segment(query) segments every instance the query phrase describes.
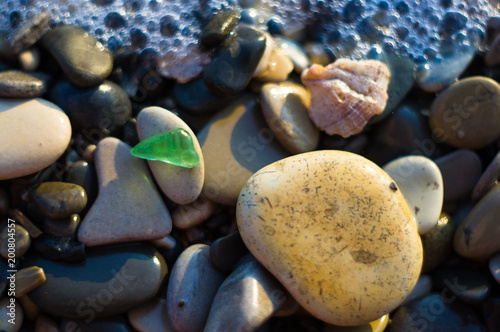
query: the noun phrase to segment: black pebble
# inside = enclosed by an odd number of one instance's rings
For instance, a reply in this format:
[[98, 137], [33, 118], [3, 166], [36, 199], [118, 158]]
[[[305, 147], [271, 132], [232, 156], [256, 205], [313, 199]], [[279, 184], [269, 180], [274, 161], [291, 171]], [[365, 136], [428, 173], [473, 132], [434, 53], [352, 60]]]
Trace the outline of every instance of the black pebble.
[[35, 249], [49, 259], [54, 261], [73, 262], [80, 262], [85, 260], [85, 248], [83, 243], [75, 241], [67, 237], [63, 237], [46, 234], [42, 234], [34, 243]]

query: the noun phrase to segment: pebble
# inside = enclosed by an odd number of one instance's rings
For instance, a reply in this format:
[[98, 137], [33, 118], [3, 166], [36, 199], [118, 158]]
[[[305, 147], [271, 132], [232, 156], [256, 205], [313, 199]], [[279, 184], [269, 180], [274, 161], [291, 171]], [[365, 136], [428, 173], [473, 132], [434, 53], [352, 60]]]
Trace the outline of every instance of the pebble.
[[0, 98], [26, 99], [31, 98], [39, 97], [44, 94], [47, 88], [46, 83], [41, 79], [33, 75], [16, 70], [9, 70], [0, 72]]
[[75, 262], [80, 262], [85, 260], [85, 247], [83, 243], [73, 240], [68, 237], [64, 237], [47, 234], [42, 234], [34, 243], [35, 249], [46, 257], [54, 261], [59, 261], [72, 263]]
[[500, 236], [500, 228], [496, 227], [498, 223], [496, 215], [499, 213], [500, 201], [500, 186], [495, 186], [492, 190], [479, 201], [469, 213], [463, 222], [459, 226], [454, 237], [454, 249], [460, 256], [471, 258], [483, 258], [500, 251], [500, 243], [498, 239]]
[[496, 154], [496, 155], [490, 163], [484, 172], [480, 177], [475, 185], [471, 195], [471, 200], [477, 201], [483, 197], [492, 187], [494, 187], [500, 177], [500, 152]]
[[212, 243], [210, 250], [211, 259], [212, 263], [218, 270], [229, 273], [233, 271], [236, 265], [245, 254], [249, 252], [243, 241], [239, 232], [234, 232], [218, 239]]
[[57, 323], [52, 319], [47, 316], [43, 315], [39, 315], [36, 319], [35, 327], [35, 331], [33, 332], [60, 332]]
[[[215, 93], [222, 96], [235, 95], [243, 91], [250, 81], [256, 71], [260, 61], [264, 54], [269, 42], [265, 34], [259, 30], [249, 27], [243, 26], [236, 29], [235, 33], [226, 41], [215, 57], [206, 68], [204, 76], [204, 80], [207, 86]], [[233, 51], [238, 49], [238, 52]]]
[[442, 264], [450, 253], [453, 245], [453, 238], [455, 231], [455, 225], [446, 214], [441, 214], [441, 215], [435, 226], [428, 232], [421, 236], [424, 256], [422, 270], [423, 273], [431, 270]]
[[142, 244], [127, 244], [93, 248], [88, 248], [85, 262], [78, 264], [72, 264], [58, 263], [38, 255], [29, 258], [23, 265], [28, 266], [38, 266], [44, 270], [46, 277], [46, 282], [28, 294], [29, 298], [44, 311], [55, 316], [82, 320], [89, 322], [96, 318], [124, 313], [145, 303], [154, 297], [157, 293], [167, 272], [167, 267], [163, 258], [153, 247]]
[[166, 208], [160, 195], [154, 185], [154, 181], [150, 174], [145, 161], [132, 156], [130, 152], [130, 146], [113, 137], [104, 138], [98, 145], [96, 152], [96, 167], [99, 180], [99, 195], [91, 208], [81, 223], [78, 233], [78, 240], [82, 242], [87, 246], [93, 246], [132, 241], [141, 241], [162, 238], [169, 234], [172, 226], [169, 212]]
[[62, 219], [44, 219], [43, 227], [45, 232], [54, 235], [63, 237], [67, 237], [73, 239], [75, 238], [76, 232], [80, 223], [80, 217], [78, 214], [74, 214], [69, 217]]
[[24, 315], [27, 319], [27, 322], [35, 321], [38, 316], [41, 315], [41, 311], [39, 307], [30, 300], [28, 296], [24, 296], [17, 299], [21, 304], [22, 307], [24, 311]]
[[35, 239], [39, 237], [42, 233], [42, 232], [34, 223], [30, 221], [27, 216], [22, 213], [19, 209], [14, 209], [10, 211], [9, 212], [9, 217], [13, 219], [26, 230], [29, 234], [31, 238]]
[[18, 298], [23, 296], [40, 286], [46, 281], [46, 278], [43, 269], [35, 266], [25, 268], [21, 269], [16, 272], [16, 285], [15, 296]]
[[481, 76], [476, 76], [463, 79], [453, 84], [439, 94], [434, 101], [431, 106], [429, 117], [429, 123], [434, 135], [447, 144], [457, 148], [470, 149], [478, 149], [484, 147], [495, 140], [500, 134], [500, 112], [498, 108], [500, 104], [500, 85], [495, 81], [489, 78]]
[[198, 139], [202, 148], [205, 164], [205, 179], [203, 191], [207, 198], [217, 203], [229, 205], [234, 205], [243, 186], [253, 173], [272, 162], [285, 158], [288, 154], [275, 139], [272, 130], [267, 127], [261, 111], [254, 97], [250, 95], [244, 95], [213, 117], [198, 134]]
[[57, 61], [69, 80], [74, 84], [83, 87], [88, 87], [100, 85], [111, 73], [113, 66], [113, 58], [112, 54], [108, 48], [104, 46], [85, 30], [76, 26], [66, 25], [61, 25], [54, 28], [42, 38], [42, 43], [45, 48]]
[[280, 48], [289, 58], [292, 61], [295, 71], [300, 74], [307, 68], [311, 65], [310, 61], [306, 53], [303, 49], [302, 46], [293, 40], [282, 36], [278, 36], [280, 37], [275, 37], [276, 46]]
[[84, 161], [78, 161], [69, 166], [65, 172], [64, 177], [64, 181], [69, 183], [73, 183], [83, 187], [87, 195], [87, 207], [90, 207], [95, 200], [98, 194], [97, 175], [93, 164], [89, 164], [88, 162]]
[[474, 151], [468, 150], [460, 149], [435, 160], [435, 162], [439, 168], [443, 177], [443, 198], [445, 202], [459, 201], [468, 197], [475, 185], [481, 175], [482, 165], [480, 157]]
[[286, 158], [261, 169], [252, 176], [242, 190], [237, 202], [237, 224], [243, 240], [250, 251], [288, 290], [291, 294], [307, 311], [327, 323], [344, 326], [364, 324], [379, 318], [397, 307], [410, 292], [417, 282], [422, 262], [422, 249], [415, 222], [401, 191], [389, 176], [377, 166], [361, 156], [346, 152], [332, 151], [315, 151]]
[[261, 90], [260, 95], [260, 100], [263, 113], [267, 123], [277, 139], [290, 153], [295, 154], [306, 152], [313, 150], [317, 147], [319, 140], [319, 131], [309, 118], [308, 109], [310, 106], [310, 93], [301, 85], [289, 82], [284, 82], [279, 84], [269, 83], [264, 85]]
[[49, 96], [51, 100], [64, 110], [70, 119], [74, 130], [82, 133], [83, 137], [93, 143], [97, 143], [105, 135], [115, 132], [124, 125], [126, 121], [131, 117], [132, 110], [132, 106], [129, 98], [123, 89], [111, 81], [105, 81], [101, 84], [95, 87], [87, 88], [80, 88], [67, 81], [61, 81], [51, 88]]
[[239, 19], [239, 11], [232, 9], [221, 9], [213, 16], [207, 24], [202, 30], [200, 36], [200, 43], [205, 47], [210, 49], [218, 46], [224, 42], [234, 30]]
[[30, 49], [20, 53], [18, 56], [18, 60], [20, 64], [23, 69], [24, 70], [29, 72], [34, 71], [38, 68], [40, 64], [41, 58], [40, 52], [38, 48], [32, 48]]
[[171, 273], [166, 297], [167, 313], [170, 321], [175, 330], [180, 332], [197, 331], [202, 331], [205, 324], [213, 301], [216, 293], [226, 276], [212, 266], [210, 255], [210, 247], [203, 244], [197, 244], [186, 248], [176, 261]]
[[137, 118], [137, 129], [140, 140], [142, 141], [154, 136], [179, 128], [183, 129], [191, 135], [195, 152], [198, 154], [200, 160], [198, 165], [192, 168], [186, 168], [155, 160], [147, 160], [148, 164], [157, 183], [160, 188], [167, 197], [178, 204], [187, 204], [191, 203], [197, 199], [201, 192], [203, 185], [205, 170], [202, 152], [196, 136], [186, 123], [173, 113], [161, 107], [148, 107], [141, 110]]
[[429, 275], [425, 274], [421, 274], [415, 286], [411, 292], [406, 298], [401, 305], [402, 306], [421, 298], [427, 295], [431, 292], [432, 288], [432, 279]]
[[[0, 298], [0, 320], [2, 332], [19, 332], [23, 324], [24, 316], [23, 309], [21, 305], [14, 299], [16, 298], [9, 297]], [[13, 310], [15, 314], [15, 324], [10, 324], [8, 321], [12, 318], [9, 314]], [[13, 308], [9, 308], [7, 306], [11, 305], [13, 302]]]
[[227, 331], [251, 331], [255, 330], [271, 317], [273, 313], [277, 312], [286, 301], [289, 296], [279, 283], [272, 276], [255, 258], [248, 253], [240, 262], [234, 271], [224, 281], [218, 290], [212, 305], [204, 331], [206, 332]]
[[127, 320], [124, 316], [114, 316], [110, 317], [100, 318], [88, 322], [82, 321], [76, 321], [64, 319], [61, 320], [60, 329], [63, 332], [95, 332], [99, 331], [114, 332], [135, 332], [132, 328]]
[[49, 218], [56, 219], [66, 218], [74, 214], [80, 213], [85, 207], [87, 203], [87, 196], [85, 190], [80, 186], [75, 184], [62, 182], [44, 182], [37, 186], [30, 192], [29, 197], [34, 204], [38, 212], [44, 216]]
[[11, 49], [14, 54], [18, 54], [23, 51], [27, 50], [39, 40], [50, 28], [50, 17], [47, 13], [43, 12], [28, 18], [21, 27], [9, 38]]
[[323, 332], [364, 332], [368, 331], [373, 332], [383, 332], [387, 326], [389, 322], [389, 315], [387, 314], [380, 318], [369, 323], [361, 325], [355, 326], [338, 326], [326, 324], [322, 331]]
[[151, 244], [157, 248], [162, 248], [167, 250], [171, 250], [175, 248], [176, 248], [177, 243], [178, 243], [176, 239], [170, 235], [167, 236], [161, 239], [152, 240], [151, 243]]
[[[16, 260], [17, 259], [21, 258], [28, 250], [31, 244], [31, 240], [29, 234], [22, 226], [15, 224], [14, 228], [15, 250], [14, 252]], [[0, 247], [0, 255], [6, 259], [10, 258], [7, 243], [12, 234], [12, 230], [9, 226], [5, 226], [1, 232], [0, 237], [2, 245]]]
[[214, 212], [217, 209], [218, 205], [205, 197], [204, 195], [200, 195], [194, 202], [186, 205], [180, 205], [173, 211], [172, 216], [172, 220], [173, 224], [176, 228], [185, 229], [196, 226], [204, 221], [210, 217]]
[[173, 332], [174, 330], [169, 320], [166, 311], [166, 300], [159, 298], [155, 298], [149, 302], [128, 312], [128, 319], [135, 330], [139, 332]]
[[489, 263], [489, 268], [492, 275], [497, 282], [500, 283], [500, 253], [498, 253], [496, 254], [490, 258]]
[[31, 174], [40, 171], [55, 162], [65, 151], [70, 141], [72, 131], [69, 119], [59, 107], [43, 99], [38, 98], [25, 100], [12, 100], [0, 99], [0, 139], [1, 143], [0, 148], [0, 180], [11, 179]]
[[257, 76], [255, 76], [255, 79], [261, 82], [281, 82], [285, 81], [288, 77], [288, 75], [292, 72], [294, 67], [292, 62], [286, 53], [279, 48], [275, 46], [271, 51], [269, 58], [267, 62], [267, 66], [265, 70]]
[[311, 105], [309, 109], [309, 114], [315, 125], [329, 135], [338, 134], [345, 138], [361, 132], [370, 118], [383, 112], [388, 97], [387, 90], [391, 75], [387, 66], [382, 62], [375, 60], [359, 60], [340, 59], [325, 67], [315, 64], [301, 74], [301, 80], [310, 91], [311, 95]]
[[387, 164], [383, 168], [394, 180], [404, 196], [417, 223], [418, 231], [420, 235], [427, 233], [435, 226], [439, 218], [442, 209], [443, 201], [443, 181], [441, 173], [437, 165], [431, 159], [421, 156], [405, 156], [397, 159]]
[[407, 304], [398, 308], [395, 313], [391, 316], [391, 323], [386, 331], [391, 332], [424, 331], [431, 332], [452, 331], [475, 332], [484, 331], [484, 327], [480, 318], [472, 306], [451, 299], [452, 294], [448, 294], [444, 298], [438, 294], [431, 294], [421, 299]]

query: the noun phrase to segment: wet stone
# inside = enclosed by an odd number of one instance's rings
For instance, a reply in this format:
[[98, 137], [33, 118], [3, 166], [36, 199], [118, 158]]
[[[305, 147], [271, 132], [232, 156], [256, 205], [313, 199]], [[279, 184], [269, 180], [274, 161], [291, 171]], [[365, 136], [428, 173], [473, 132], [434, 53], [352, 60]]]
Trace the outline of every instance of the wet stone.
[[85, 207], [87, 203], [87, 196], [85, 191], [81, 186], [69, 183], [61, 182], [44, 182], [33, 189], [29, 195], [31, 200], [35, 205], [39, 212], [46, 217], [56, 219], [65, 218], [82, 211]]
[[54, 56], [69, 80], [76, 85], [83, 87], [87, 87], [99, 85], [108, 77], [112, 70], [113, 64], [113, 60], [112, 53], [85, 30], [75, 26], [66, 26], [62, 25], [54, 28], [42, 38], [42, 45]]
[[[44, 311], [55, 316], [90, 321], [95, 318], [120, 314], [145, 303], [154, 297], [157, 293], [167, 272], [167, 267], [161, 255], [151, 246], [140, 244], [128, 244], [94, 248], [88, 248], [85, 262], [78, 264], [59, 263], [35, 254], [23, 264], [27, 266], [37, 266], [43, 269], [47, 279], [45, 283], [28, 294], [29, 298]], [[101, 310], [96, 310], [96, 306]]]
[[453, 238], [455, 231], [455, 226], [447, 214], [441, 214], [441, 215], [435, 226], [428, 232], [421, 236], [424, 256], [422, 271], [424, 273], [437, 267], [444, 262], [451, 251], [453, 244]]
[[75, 234], [80, 223], [80, 217], [78, 214], [74, 214], [69, 217], [62, 219], [44, 219], [43, 227], [45, 232], [54, 235], [74, 239], [76, 234]]
[[160, 298], [156, 298], [151, 301], [128, 312], [128, 319], [135, 330], [139, 332], [169, 332], [174, 330], [169, 320], [166, 311], [166, 300]]
[[46, 278], [43, 269], [35, 266], [25, 268], [21, 269], [16, 272], [16, 297], [21, 297], [25, 295], [36, 288], [42, 285], [46, 280]]
[[235, 232], [224, 237], [218, 239], [212, 243], [210, 250], [211, 257], [212, 263], [215, 267], [221, 271], [229, 273], [233, 271], [235, 266], [238, 262], [248, 251], [248, 250], [243, 241], [239, 232]]
[[213, 16], [201, 32], [200, 37], [200, 42], [204, 47], [209, 48], [213, 48], [221, 44], [229, 36], [236, 26], [239, 19], [239, 14], [237, 10], [229, 9], [221, 9]]
[[[24, 316], [23, 308], [18, 301], [13, 298], [8, 297], [0, 298], [0, 320], [2, 323], [1, 327], [3, 332], [19, 332], [23, 324]], [[8, 315], [11, 311], [7, 306], [13, 303], [15, 314], [15, 320], [16, 324], [11, 324], [7, 321], [12, 318]]]
[[34, 239], [39, 237], [42, 233], [42, 231], [25, 215], [18, 209], [14, 209], [9, 212], [9, 216], [24, 228], [29, 233], [30, 237]]
[[285, 81], [294, 68], [293, 63], [285, 52], [278, 47], [273, 47], [267, 60], [267, 64], [265, 70], [257, 76], [254, 76], [257, 81], [262, 82], [277, 82], [277, 83]]
[[92, 205], [96, 198], [98, 193], [97, 176], [93, 163], [91, 164], [85, 161], [78, 161], [69, 166], [64, 175], [64, 181], [70, 183], [76, 184], [84, 188], [84, 189], [87, 194], [88, 202], [85, 211]]
[[50, 18], [47, 13], [41, 13], [34, 16], [29, 19], [16, 31], [9, 37], [10, 43], [13, 53], [18, 54], [21, 52], [26, 50], [36, 43], [49, 29]]
[[126, 121], [131, 117], [132, 109], [131, 103], [126, 93], [117, 85], [110, 81], [105, 81], [101, 84], [95, 87], [87, 88], [80, 88], [67, 81], [61, 81], [54, 86], [50, 91], [50, 99], [64, 110], [68, 116], [75, 131], [81, 132], [84, 138], [92, 142], [96, 142], [105, 135], [115, 132], [124, 125]]
[[0, 72], [0, 98], [17, 98], [22, 99], [38, 97], [44, 94], [47, 88], [46, 86], [46, 82], [30, 74], [15, 70], [10, 70], [6, 71]]
[[290, 39], [281, 36], [275, 38], [276, 45], [288, 56], [294, 65], [294, 69], [297, 73], [301, 74], [303, 70], [309, 67], [311, 63], [307, 55], [303, 49], [301, 45]]
[[111, 316], [113, 317], [100, 318], [84, 321], [86, 320], [74, 320], [62, 319], [60, 325], [60, 332], [71, 332], [75, 331], [82, 332], [95, 332], [99, 331], [114, 332], [134, 332], [133, 328], [130, 325], [126, 318], [122, 316]]
[[54, 261], [69, 262], [69, 263], [85, 261], [85, 247], [83, 243], [75, 241], [68, 237], [64, 237], [47, 234], [42, 234], [34, 243], [35, 249], [49, 259]]
[[[15, 224], [14, 229], [15, 234], [14, 238], [15, 240], [15, 250], [14, 252], [16, 260], [22, 257], [28, 250], [31, 244], [31, 240], [28, 233], [22, 226]], [[1, 244], [0, 249], [0, 254], [3, 258], [7, 259], [13, 257], [9, 257], [8, 244], [9, 243], [8, 239], [11, 238], [12, 230], [11, 232], [12, 227], [5, 225], [0, 233]], [[11, 222], [9, 225], [13, 225]]]

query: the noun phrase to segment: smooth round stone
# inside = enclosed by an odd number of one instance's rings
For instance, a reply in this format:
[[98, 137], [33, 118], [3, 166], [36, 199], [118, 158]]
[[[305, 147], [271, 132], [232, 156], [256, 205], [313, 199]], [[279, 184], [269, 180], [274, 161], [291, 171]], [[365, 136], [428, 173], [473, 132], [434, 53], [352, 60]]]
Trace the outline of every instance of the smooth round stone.
[[297, 73], [301, 74], [303, 70], [309, 67], [311, 63], [306, 53], [303, 49], [301, 45], [290, 39], [280, 36], [279, 37], [275, 37], [275, 41], [277, 46], [288, 56], [294, 65], [294, 69]]
[[44, 94], [47, 87], [45, 82], [39, 78], [35, 76], [15, 70], [10, 70], [6, 71], [0, 72], [0, 98], [15, 98], [24, 99], [38, 97]]
[[275, 46], [270, 52], [269, 57], [267, 61], [267, 65], [264, 71], [258, 75], [254, 76], [257, 81], [262, 82], [281, 82], [285, 81], [288, 77], [288, 75], [292, 72], [294, 67], [292, 62], [286, 53], [279, 48]]
[[[20, 259], [28, 250], [31, 244], [31, 240], [29, 234], [21, 225], [15, 224], [14, 228], [15, 232], [15, 237], [14, 235], [15, 243], [15, 249], [14, 253], [16, 259]], [[8, 256], [9, 253], [7, 244], [10, 237], [9, 235], [12, 235], [12, 231], [8, 231], [12, 228], [5, 226], [1, 232], [0, 237], [2, 245], [0, 247], [0, 255], [6, 259], [13, 258]]]
[[22, 68], [26, 71], [35, 71], [38, 67], [40, 64], [41, 57], [40, 52], [38, 48], [32, 48], [23, 52], [18, 55], [18, 60]]
[[261, 111], [254, 97], [245, 94], [213, 117], [198, 133], [198, 139], [202, 148], [205, 165], [205, 178], [203, 192], [207, 198], [221, 204], [234, 205], [241, 190], [252, 174], [263, 167], [283, 158], [289, 155], [275, 138], [272, 130], [267, 127]]
[[478, 304], [486, 300], [490, 295], [492, 291], [492, 286], [488, 273], [483, 269], [473, 268], [469, 268], [461, 266], [442, 266], [431, 273], [435, 289], [440, 290], [442, 295], [450, 298], [455, 295], [460, 301], [471, 304]]
[[394, 180], [398, 186], [411, 209], [412, 214], [416, 220], [419, 234], [422, 235], [431, 230], [436, 224], [439, 218], [441, 212], [443, 201], [443, 181], [441, 173], [438, 167], [432, 160], [422, 156], [408, 156], [396, 159], [383, 167], [384, 171], [388, 173]]
[[83, 137], [89, 141], [97, 144], [97, 143], [103, 136], [116, 131], [124, 125], [127, 120], [131, 117], [132, 109], [130, 99], [123, 89], [111, 81], [105, 81], [101, 84], [95, 87], [87, 88], [80, 88], [67, 81], [61, 81], [51, 88], [50, 93], [50, 99], [64, 110], [70, 119], [74, 130], [82, 133]]
[[451, 331], [474, 332], [481, 332], [485, 331], [484, 327], [480, 318], [472, 306], [467, 305], [455, 300], [450, 299], [451, 296], [443, 298], [438, 294], [431, 294], [420, 300], [412, 302], [397, 309], [395, 313], [391, 316], [391, 323], [388, 327], [387, 332], [415, 332], [419, 331], [434, 332]]
[[499, 284], [500, 282], [500, 253], [498, 253], [493, 256], [493, 257], [490, 258], [489, 263], [489, 268], [492, 275]]
[[252, 176], [242, 190], [237, 202], [237, 224], [243, 240], [250, 251], [287, 289], [298, 302], [309, 312], [327, 323], [344, 326], [360, 325], [377, 319], [396, 308], [412, 290], [418, 279], [422, 262], [422, 247], [415, 222], [403, 195], [394, 182], [384, 171], [367, 159], [351, 153], [331, 150], [306, 153], [286, 158], [261, 169]]
[[421, 274], [415, 286], [411, 292], [403, 302], [401, 305], [405, 305], [426, 295], [431, 292], [432, 288], [432, 280], [430, 276], [425, 274]]
[[189, 247], [180, 255], [172, 269], [170, 277], [166, 300], [167, 313], [170, 321], [175, 330], [181, 332], [198, 331], [202, 331], [205, 324], [213, 301], [216, 293], [226, 276], [219, 271], [212, 265], [210, 257], [210, 247], [203, 244], [197, 244]]
[[471, 200], [476, 201], [482, 198], [490, 189], [496, 185], [497, 181], [500, 177], [500, 150], [490, 163], [475, 185], [471, 195]]
[[284, 82], [279, 84], [268, 83], [261, 88], [260, 99], [263, 113], [267, 123], [280, 143], [292, 154], [296, 154], [310, 151], [315, 149], [319, 141], [319, 129], [312, 123], [307, 111], [310, 105], [310, 93], [301, 85], [288, 82]]
[[159, 187], [168, 198], [179, 204], [189, 204], [196, 200], [200, 194], [202, 189], [205, 173], [205, 168], [202, 151], [196, 136], [186, 123], [173, 113], [161, 107], [147, 107], [142, 110], [137, 117], [137, 129], [139, 137], [141, 141], [174, 129], [181, 128], [188, 132], [191, 136], [194, 148], [200, 159], [199, 164], [192, 168], [186, 168], [159, 161], [147, 160], [148, 164]]
[[56, 219], [65, 218], [81, 212], [85, 207], [87, 203], [87, 196], [85, 190], [80, 186], [75, 184], [62, 182], [44, 182], [33, 189], [29, 195], [31, 200], [42, 215], [49, 218]]
[[483, 258], [500, 251], [500, 243], [498, 240], [500, 236], [500, 228], [496, 226], [498, 225], [497, 217], [500, 212], [500, 186], [497, 185], [485, 196], [477, 203], [457, 229], [454, 238], [454, 249], [460, 256], [471, 258]]
[[31, 174], [41, 170], [55, 162], [64, 152], [69, 144], [71, 137], [71, 124], [65, 113], [56, 105], [43, 99], [38, 98], [26, 100], [12, 100], [0, 99], [0, 142], [3, 142], [0, 146], [0, 180], [11, 179]]
[[69, 183], [73, 183], [83, 187], [87, 195], [87, 207], [91, 206], [91, 205], [95, 200], [97, 196], [98, 192], [98, 186], [97, 175], [93, 163], [89, 164], [88, 162], [84, 161], [77, 161], [69, 166], [64, 175], [64, 181]]
[[149, 302], [128, 312], [128, 319], [135, 330], [139, 332], [173, 332], [174, 330], [169, 320], [166, 311], [166, 300], [159, 298], [155, 298]]
[[500, 104], [500, 85], [495, 81], [489, 78], [480, 76], [476, 76], [463, 79], [453, 84], [438, 95], [432, 104], [430, 109], [429, 120], [430, 126], [436, 136], [439, 136], [445, 143], [457, 148], [472, 149], [482, 148], [495, 140], [500, 134], [500, 111], [498, 107]]
[[327, 323], [323, 329], [323, 332], [383, 332], [387, 326], [389, 321], [389, 315], [387, 314], [380, 318], [369, 323], [357, 326], [336, 326], [328, 324]]
[[482, 166], [481, 159], [475, 152], [468, 150], [460, 149], [435, 160], [435, 162], [439, 168], [443, 177], [443, 197], [444, 201], [458, 201], [465, 198], [470, 194], [481, 174]]
[[427, 233], [421, 236], [424, 256], [422, 270], [422, 272], [427, 272], [437, 267], [443, 263], [451, 251], [453, 244], [453, 238], [455, 231], [455, 226], [447, 214], [442, 214], [434, 227]]
[[[19, 332], [23, 324], [24, 315], [22, 307], [17, 300], [13, 303], [13, 308], [7, 307], [12, 304], [11, 299], [16, 300], [13, 298], [5, 297], [0, 299], [0, 323], [1, 323], [0, 327], [3, 332]], [[7, 315], [12, 312], [13, 312], [15, 316], [14, 324], [9, 323], [9, 320], [13, 318], [11, 315]]]
[[194, 202], [186, 205], [181, 205], [176, 208], [172, 213], [172, 221], [175, 227], [182, 229], [185, 229], [193, 227], [201, 223], [209, 218], [214, 212], [217, 209], [218, 205], [213, 202], [205, 197], [204, 195], [200, 195]]
[[62, 219], [44, 219], [44, 223], [43, 225], [44, 231], [50, 234], [63, 237], [67, 237], [73, 239], [75, 238], [76, 232], [80, 223], [80, 217], [78, 214], [74, 214], [69, 217]]
[[52, 55], [57, 61], [64, 72], [71, 82], [79, 86], [84, 87], [96, 86], [103, 82], [111, 73], [113, 66], [113, 57], [111, 51], [105, 47], [86, 31], [79, 27], [67, 25], [61, 25], [54, 28], [42, 38], [42, 44]]
[[84, 321], [76, 321], [64, 319], [61, 320], [60, 331], [65, 332], [95, 332], [99, 331], [114, 332], [135, 332], [130, 325], [126, 318], [122, 316], [115, 316], [113, 317], [109, 317], [96, 319], [88, 322]]
[[210, 250], [212, 264], [221, 271], [229, 273], [233, 271], [235, 266], [238, 262], [248, 251], [238, 231], [223, 237], [218, 239], [212, 243]]
[[46, 278], [43, 269], [35, 266], [24, 268], [17, 271], [16, 276], [16, 297], [21, 297], [43, 284], [46, 280]]
[[120, 314], [139, 306], [153, 298], [159, 290], [167, 271], [167, 266], [162, 256], [151, 246], [140, 244], [128, 244], [87, 249], [86, 260], [79, 264], [69, 264], [57, 263], [37, 254], [29, 258], [23, 265], [28, 266], [38, 266], [44, 270], [47, 282], [28, 294], [29, 298], [44, 311], [58, 317], [63, 317], [82, 320], [90, 322], [96, 318]]
[[8, 212], [11, 219], [13, 219], [20, 225], [28, 232], [30, 237], [34, 239], [38, 238], [42, 233], [42, 232], [34, 223], [29, 220], [27, 216], [22, 213], [19, 209], [15, 209]]
[[208, 48], [212, 48], [217, 46], [223, 42], [229, 36], [236, 26], [239, 19], [239, 11], [232, 9], [221, 9], [213, 16], [201, 32], [200, 37], [200, 42], [204, 47]]

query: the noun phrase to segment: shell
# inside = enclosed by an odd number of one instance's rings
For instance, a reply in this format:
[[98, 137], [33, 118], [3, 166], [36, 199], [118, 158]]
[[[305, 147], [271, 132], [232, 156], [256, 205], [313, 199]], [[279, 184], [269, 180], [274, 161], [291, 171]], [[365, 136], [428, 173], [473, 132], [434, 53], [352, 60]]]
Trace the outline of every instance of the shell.
[[382, 62], [375, 60], [363, 60], [359, 61], [346, 59], [340, 59], [325, 67], [315, 64], [303, 72], [301, 79], [311, 92], [311, 105], [309, 109], [309, 116], [318, 128], [325, 131], [328, 135], [338, 134], [345, 137], [360, 133], [370, 118], [375, 115], [383, 112], [388, 98], [387, 90], [391, 74], [387, 66]]

